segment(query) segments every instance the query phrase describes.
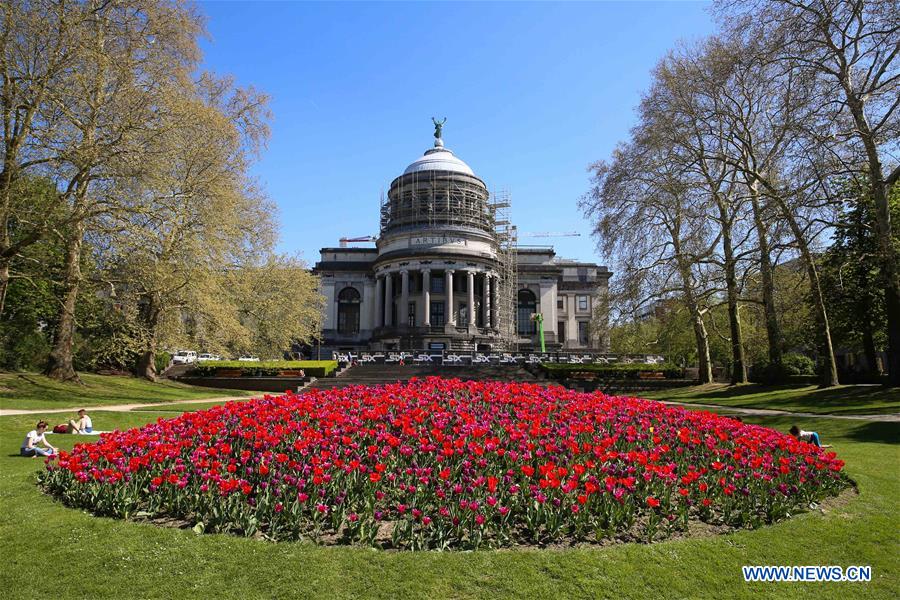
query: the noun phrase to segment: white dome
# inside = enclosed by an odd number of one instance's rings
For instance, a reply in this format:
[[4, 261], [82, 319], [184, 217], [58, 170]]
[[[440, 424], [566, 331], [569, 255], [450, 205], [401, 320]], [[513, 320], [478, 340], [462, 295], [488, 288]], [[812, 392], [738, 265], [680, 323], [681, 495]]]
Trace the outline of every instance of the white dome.
[[458, 158], [448, 149], [441, 147], [437, 147], [427, 150], [424, 155], [412, 163], [405, 169], [404, 174], [426, 171], [447, 171], [463, 173], [474, 176], [473, 170], [463, 161]]

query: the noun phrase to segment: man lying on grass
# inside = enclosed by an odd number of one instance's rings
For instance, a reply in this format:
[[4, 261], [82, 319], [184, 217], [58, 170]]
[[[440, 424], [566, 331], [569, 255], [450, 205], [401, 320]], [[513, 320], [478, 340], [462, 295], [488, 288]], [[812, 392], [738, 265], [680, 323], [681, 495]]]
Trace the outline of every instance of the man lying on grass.
[[[38, 456], [53, 456], [58, 450], [47, 442], [45, 435], [48, 426], [46, 422], [42, 420], [37, 423], [35, 429], [28, 432], [23, 441], [20, 450], [22, 456], [34, 458]], [[45, 449], [37, 447], [37, 443], [42, 443], [45, 447]]]

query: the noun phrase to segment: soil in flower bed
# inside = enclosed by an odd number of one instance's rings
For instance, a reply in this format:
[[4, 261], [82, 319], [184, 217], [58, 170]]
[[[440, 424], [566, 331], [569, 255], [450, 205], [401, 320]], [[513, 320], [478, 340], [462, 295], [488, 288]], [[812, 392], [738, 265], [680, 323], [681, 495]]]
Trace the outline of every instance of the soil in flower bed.
[[580, 393], [556, 387], [429, 378], [398, 385], [321, 390], [231, 403], [127, 431], [107, 434], [94, 444], [80, 444], [48, 465], [40, 480], [45, 489], [67, 503], [99, 514], [127, 518], [171, 519], [200, 531], [403, 549], [446, 549], [530, 545], [545, 546], [654, 540], [755, 527], [780, 520], [838, 494], [850, 484], [835, 453], [801, 442], [786, 434], [708, 413], [688, 411], [649, 400]]

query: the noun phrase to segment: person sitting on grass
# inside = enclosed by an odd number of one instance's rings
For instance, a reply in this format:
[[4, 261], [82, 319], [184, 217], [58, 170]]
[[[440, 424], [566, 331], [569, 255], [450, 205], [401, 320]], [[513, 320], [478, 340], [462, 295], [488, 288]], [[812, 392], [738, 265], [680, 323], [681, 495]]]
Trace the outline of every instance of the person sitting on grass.
[[[45, 435], [48, 425], [45, 421], [39, 421], [35, 429], [28, 432], [23, 441], [20, 450], [20, 455], [34, 458], [38, 456], [53, 456], [58, 450], [47, 442]], [[46, 448], [44, 449], [37, 447], [37, 443], [42, 443]]]
[[805, 431], [800, 429], [795, 425], [789, 429], [790, 434], [797, 438], [798, 440], [813, 444], [821, 448], [830, 448], [830, 445], [823, 445], [820, 440], [819, 436], [817, 432]]
[[93, 432], [92, 423], [91, 418], [87, 415], [85, 409], [78, 410], [78, 420], [70, 420], [68, 426], [68, 433], [73, 434], [89, 434]]

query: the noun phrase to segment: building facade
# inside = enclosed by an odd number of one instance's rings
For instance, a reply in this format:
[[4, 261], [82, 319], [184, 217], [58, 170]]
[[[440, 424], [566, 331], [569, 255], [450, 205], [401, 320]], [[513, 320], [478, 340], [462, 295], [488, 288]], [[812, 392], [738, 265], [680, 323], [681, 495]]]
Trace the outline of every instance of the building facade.
[[323, 247], [315, 267], [326, 302], [323, 330], [323, 346], [338, 350], [539, 350], [537, 314], [541, 315], [547, 350], [607, 351], [607, 339], [594, 332], [596, 323], [605, 319], [605, 300], [610, 272], [605, 266], [557, 258], [552, 247], [517, 247], [515, 229], [503, 216], [507, 201], [492, 198], [485, 184], [468, 165], [443, 146], [440, 123], [436, 123], [435, 144], [391, 183], [386, 201], [382, 201], [380, 231], [374, 247]]

